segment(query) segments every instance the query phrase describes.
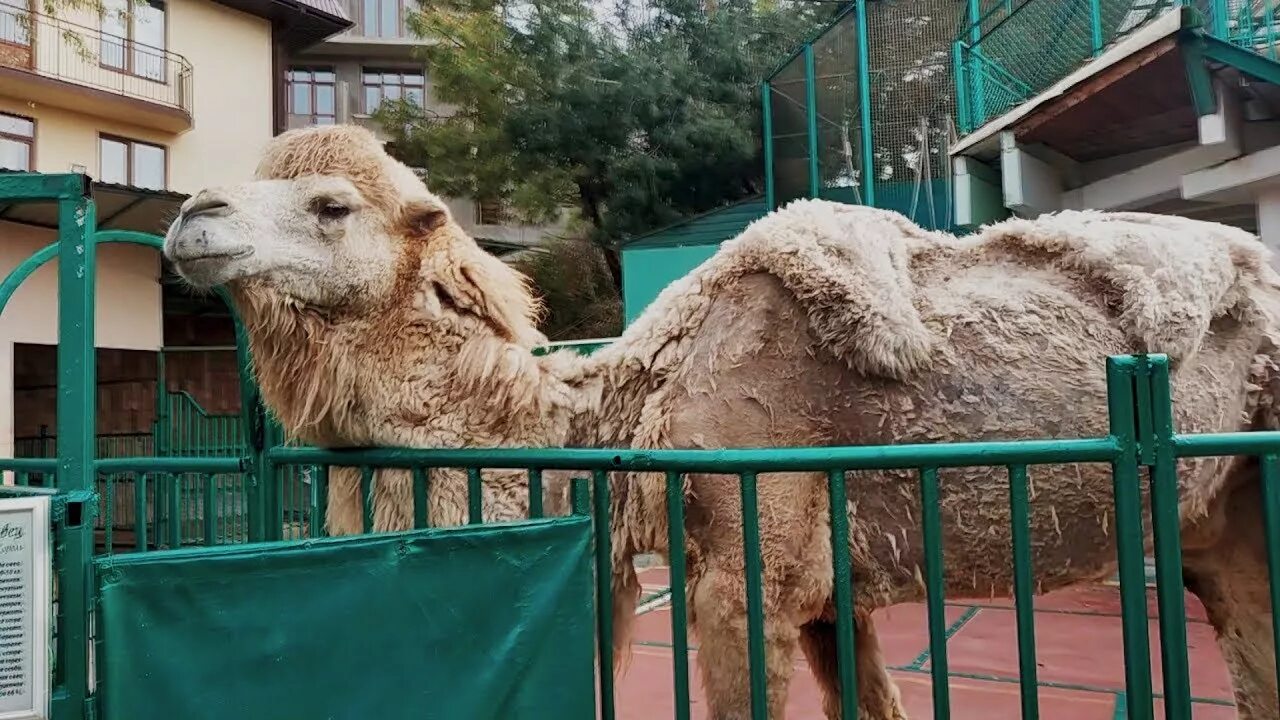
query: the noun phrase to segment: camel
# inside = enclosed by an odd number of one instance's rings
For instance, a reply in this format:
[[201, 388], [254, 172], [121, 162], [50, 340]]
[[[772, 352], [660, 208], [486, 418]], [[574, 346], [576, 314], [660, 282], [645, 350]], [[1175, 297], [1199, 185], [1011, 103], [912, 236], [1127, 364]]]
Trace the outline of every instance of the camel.
[[[1224, 225], [1139, 213], [1070, 212], [998, 223], [964, 238], [923, 230], [894, 212], [813, 200], [798, 200], [759, 219], [688, 275], [666, 288], [616, 342], [586, 358], [567, 351], [535, 356], [537, 305], [522, 275], [477, 247], [424, 184], [360, 127], [337, 126], [289, 131], [270, 142], [252, 181], [202, 191], [185, 202], [166, 235], [164, 255], [193, 288], [226, 287], [246, 327], [262, 396], [294, 437], [317, 446], [710, 448], [849, 445], [1107, 435], [1104, 359], [1112, 354], [1164, 352], [1171, 360], [1178, 431], [1189, 433], [1277, 428], [1279, 280], [1257, 238]], [[1204, 602], [1230, 668], [1241, 719], [1278, 717], [1257, 462], [1233, 457], [1179, 461], [1186, 586]], [[824, 692], [824, 713], [835, 719], [843, 702], [837, 677], [827, 491], [821, 474], [782, 473], [760, 476], [768, 716], [781, 719], [797, 651], [804, 653]], [[906, 718], [897, 688], [884, 667], [871, 611], [924, 597], [918, 480], [908, 471], [850, 473], [847, 487], [852, 559], [859, 717], [886, 720]], [[684, 485], [690, 621], [700, 641], [698, 664], [713, 719], [746, 718], [750, 713], [740, 501], [736, 477], [690, 473]], [[1036, 581], [1041, 592], [1101, 579], [1115, 569], [1111, 468], [1082, 464], [1034, 468], [1031, 525]], [[1009, 596], [1013, 587], [1005, 469], [969, 468], [941, 471], [946, 593], [949, 597]], [[614, 474], [611, 501], [616, 667], [622, 665], [639, 590], [633, 560], [638, 553], [667, 552], [664, 480], [656, 474]], [[412, 495], [406, 472], [387, 471], [375, 481], [375, 531], [412, 528]], [[493, 472], [484, 478], [485, 519], [521, 519], [528, 508], [523, 476]], [[357, 474], [333, 470], [326, 528], [335, 535], [361, 532]], [[435, 526], [465, 523], [465, 479], [443, 473], [433, 480], [429, 518]], [[548, 483], [548, 501], [563, 510], [563, 483]]]

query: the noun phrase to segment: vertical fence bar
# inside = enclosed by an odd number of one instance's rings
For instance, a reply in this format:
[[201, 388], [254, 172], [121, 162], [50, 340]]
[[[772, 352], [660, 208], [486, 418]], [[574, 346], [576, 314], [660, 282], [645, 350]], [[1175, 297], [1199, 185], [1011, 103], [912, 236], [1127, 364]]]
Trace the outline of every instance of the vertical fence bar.
[[935, 718], [950, 718], [950, 703], [946, 635], [943, 553], [938, 472], [937, 468], [922, 468], [920, 473], [925, 570], [933, 707]]
[[757, 477], [755, 473], [742, 473], [740, 477], [740, 494], [742, 505], [742, 523], [748, 629], [748, 650], [752, 720], [766, 720], [768, 715], [765, 656], [762, 553], [759, 527]]
[[684, 499], [682, 474], [669, 471], [666, 476], [668, 531], [669, 581], [671, 596], [671, 608], [675, 720], [690, 720], [690, 711], [686, 577], [686, 562], [684, 532]]
[[[94, 305], [96, 272], [95, 211], [89, 196], [86, 176], [82, 197], [60, 199], [58, 206], [58, 337], [57, 356], [58, 390], [56, 409], [58, 445], [57, 487], [63, 491], [88, 492], [96, 486], [95, 458], [96, 380], [94, 333]], [[91, 568], [94, 540], [93, 523], [86, 521], [73, 528], [64, 524], [59, 532], [61, 546], [54, 571], [60, 574], [59, 603], [64, 620], [60, 636], [58, 664], [70, 714], [85, 715], [88, 703], [90, 617], [92, 587]]]
[[854, 617], [852, 583], [851, 552], [849, 546], [849, 523], [845, 473], [841, 470], [832, 470], [827, 475], [833, 570], [833, 590], [836, 618], [836, 629], [839, 687], [842, 720], [856, 720], [858, 715], [858, 695], [855, 660]]
[[818, 150], [818, 136], [815, 64], [813, 48], [811, 43], [807, 43], [803, 49], [805, 76], [808, 163], [809, 197], [816, 198], [820, 196], [820, 184]]
[[610, 492], [608, 472], [597, 470], [592, 475], [593, 526], [596, 573], [597, 633], [601, 713], [600, 720], [615, 720], [613, 637], [613, 605], [611, 581], [612, 573]]
[[422, 467], [413, 467], [412, 472], [414, 520], [415, 529], [425, 528], [429, 526], [429, 491], [430, 473], [429, 469]]
[[1101, 0], [1089, 0], [1091, 40], [1091, 47], [1092, 55], [1096, 56], [1101, 53], [1103, 46], [1102, 19], [1101, 8]]
[[182, 528], [182, 507], [181, 503], [182, 497], [180, 483], [182, 478], [176, 473], [164, 473], [166, 480], [165, 485], [168, 489], [168, 519], [169, 549], [176, 549], [181, 547]]
[[1167, 356], [1157, 355], [1142, 358], [1148, 369], [1154, 437], [1154, 465], [1151, 470], [1151, 507], [1157, 581], [1157, 596], [1166, 720], [1191, 720], [1191, 702], [1185, 605], [1180, 538], [1181, 523], [1176, 461], [1173, 448], [1173, 420], [1171, 392]]
[[1276, 657], [1277, 688], [1280, 688], [1280, 621], [1275, 620], [1280, 617], [1280, 456], [1272, 454], [1264, 456], [1261, 460], [1261, 474], [1263, 501], [1263, 511], [1267, 551], [1268, 580], [1272, 617], [1272, 636], [1273, 647]]
[[542, 471], [532, 467], [528, 472], [529, 502], [529, 518], [540, 518], [544, 516], [543, 499], [543, 484]]
[[1149, 641], [1143, 553], [1144, 543], [1139, 485], [1136, 399], [1135, 394], [1135, 359], [1130, 357], [1107, 359], [1108, 410], [1110, 433], [1119, 443], [1120, 455], [1112, 465], [1115, 502], [1117, 550], [1119, 569], [1125, 666], [1127, 720], [1152, 720], [1152, 684], [1149, 654]]
[[109, 555], [113, 553], [113, 546], [114, 506], [113, 477], [110, 473], [103, 476], [104, 482], [104, 496], [103, 500], [104, 506], [104, 539], [105, 553]]
[[774, 167], [773, 122], [772, 116], [771, 83], [767, 80], [761, 84], [763, 156], [765, 177], [765, 188], [766, 210], [771, 212], [776, 206], [776, 197]]
[[467, 477], [468, 524], [479, 524], [483, 522], [483, 503], [482, 476], [480, 468], [467, 468]]
[[204, 527], [205, 545], [217, 545], [217, 529], [216, 524], [217, 518], [216, 505], [218, 497], [216, 484], [214, 475], [207, 473], [203, 475], [204, 483], [203, 512], [202, 518]]
[[953, 65], [954, 71], [957, 114], [957, 123], [961, 134], [971, 132], [973, 128], [970, 122], [968, 89], [967, 85], [970, 80], [970, 73], [966, 66], [966, 55], [962, 41], [955, 41], [953, 45]]
[[1014, 572], [1015, 613], [1016, 618], [1019, 658], [1019, 676], [1021, 700], [1021, 720], [1038, 720], [1039, 716], [1035, 633], [1034, 629], [1033, 584], [1034, 569], [1030, 549], [1029, 484], [1027, 465], [1013, 465], [1008, 468], [1010, 484], [1010, 515]]
[[875, 207], [875, 170], [871, 99], [871, 83], [868, 32], [868, 16], [866, 10], [866, 0], [856, 0], [858, 64], [859, 116], [861, 122], [862, 162], [860, 177], [863, 186], [862, 193], [866, 205]]
[[147, 551], [148, 535], [148, 530], [147, 473], [137, 473], [135, 480], [134, 506], [135, 524], [135, 549], [139, 552]]
[[365, 534], [371, 533], [373, 529], [374, 501], [373, 492], [373, 477], [374, 471], [372, 467], [360, 467], [360, 488], [362, 504], [362, 529]]
[[328, 465], [317, 465], [311, 491], [313, 498], [312, 504], [313, 510], [311, 521], [311, 537], [323, 537], [325, 533], [325, 517], [327, 513], [328, 478]]

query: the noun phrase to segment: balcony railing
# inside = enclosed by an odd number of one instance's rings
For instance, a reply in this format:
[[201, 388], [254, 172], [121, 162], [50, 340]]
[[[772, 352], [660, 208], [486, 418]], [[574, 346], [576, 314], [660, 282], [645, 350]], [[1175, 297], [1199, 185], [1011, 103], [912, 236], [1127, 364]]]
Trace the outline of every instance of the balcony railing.
[[[960, 132], [968, 133], [1042, 92], [1113, 45], [1178, 5], [1189, 4], [1178, 0], [1027, 0], [996, 2], [975, 22], [966, 27], [954, 43], [954, 64]], [[1227, 0], [1198, 0], [1195, 5], [1226, 5]]]
[[141, 44], [58, 18], [0, 4], [0, 69], [14, 70], [180, 110], [190, 115], [192, 104], [192, 65], [179, 54]]

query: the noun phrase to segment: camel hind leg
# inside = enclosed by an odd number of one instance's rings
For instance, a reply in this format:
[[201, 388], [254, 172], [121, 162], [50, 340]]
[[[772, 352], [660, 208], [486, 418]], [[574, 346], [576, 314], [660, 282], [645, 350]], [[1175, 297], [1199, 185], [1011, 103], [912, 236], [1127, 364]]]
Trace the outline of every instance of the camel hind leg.
[[[855, 621], [855, 662], [858, 697], [858, 717], [867, 720], [907, 720], [896, 684], [887, 671], [870, 612], [858, 612]], [[842, 695], [839, 676], [836, 624], [821, 619], [801, 627], [800, 645], [805, 654], [812, 672], [823, 694], [823, 711], [828, 720], [837, 720], [841, 717]]]
[[1231, 488], [1211, 507], [1209, 517], [1189, 530], [1184, 560], [1184, 581], [1187, 588], [1200, 599], [1216, 632], [1218, 643], [1230, 670], [1239, 717], [1243, 720], [1271, 720], [1280, 716], [1278, 703], [1267, 563], [1267, 550], [1262, 514], [1261, 488], [1256, 465], [1244, 472], [1245, 481]]

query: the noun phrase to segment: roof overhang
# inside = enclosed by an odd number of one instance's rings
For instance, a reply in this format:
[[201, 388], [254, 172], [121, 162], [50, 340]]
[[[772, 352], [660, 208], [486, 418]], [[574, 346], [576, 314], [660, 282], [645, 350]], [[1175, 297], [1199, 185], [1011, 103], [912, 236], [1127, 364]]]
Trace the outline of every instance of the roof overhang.
[[279, 39], [289, 51], [299, 51], [323, 41], [350, 28], [353, 24], [337, 0], [215, 0], [220, 4], [270, 21], [277, 30]]
[[[96, 210], [99, 229], [130, 230], [163, 235], [170, 221], [176, 216], [179, 207], [188, 195], [167, 191], [159, 191], [118, 184], [90, 181], [91, 194]], [[55, 203], [24, 202], [0, 205], [0, 221], [11, 222], [48, 229], [56, 229], [58, 224], [58, 209]]]

